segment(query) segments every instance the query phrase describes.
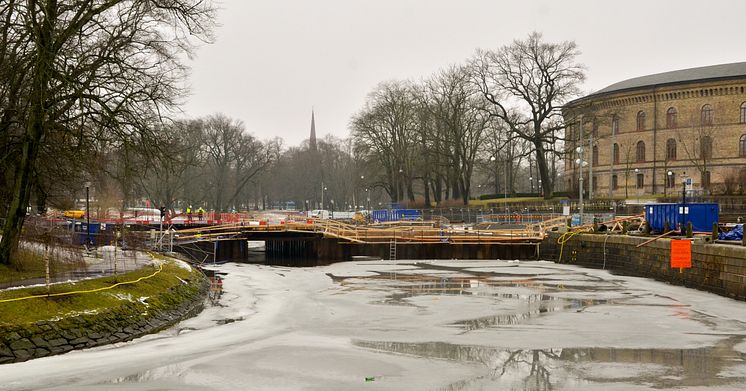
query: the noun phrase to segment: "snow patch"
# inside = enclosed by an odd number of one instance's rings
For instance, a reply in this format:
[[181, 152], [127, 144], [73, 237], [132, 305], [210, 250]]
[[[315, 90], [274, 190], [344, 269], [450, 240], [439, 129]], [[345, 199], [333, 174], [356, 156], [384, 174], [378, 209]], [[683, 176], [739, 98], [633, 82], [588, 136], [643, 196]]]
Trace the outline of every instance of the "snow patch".
[[135, 301], [131, 294], [129, 293], [116, 293], [111, 295], [119, 300], [127, 301], [132, 302], [134, 302]]
[[81, 315], [90, 315], [97, 314], [99, 310], [92, 309], [94, 310], [76, 311], [72, 311], [59, 316], [54, 317], [49, 319], [48, 321], [50, 321], [54, 322], [73, 317]]
[[192, 271], [192, 267], [187, 263], [181, 260], [175, 259], [171, 260], [175, 263], [175, 265], [183, 269], [191, 272]]

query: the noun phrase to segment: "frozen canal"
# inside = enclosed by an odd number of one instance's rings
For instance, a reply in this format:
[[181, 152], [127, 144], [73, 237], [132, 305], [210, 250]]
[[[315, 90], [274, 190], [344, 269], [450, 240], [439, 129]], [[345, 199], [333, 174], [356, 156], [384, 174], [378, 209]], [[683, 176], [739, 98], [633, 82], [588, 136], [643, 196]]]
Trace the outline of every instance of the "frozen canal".
[[292, 268], [230, 263], [216, 269], [224, 274], [224, 292], [217, 305], [163, 333], [116, 346], [82, 351], [21, 363], [0, 366], [0, 390], [448, 390], [645, 390], [649, 389], [746, 390], [746, 303], [645, 279], [615, 276], [605, 272], [543, 262], [470, 261], [398, 262], [377, 261], [338, 264], [314, 268]]

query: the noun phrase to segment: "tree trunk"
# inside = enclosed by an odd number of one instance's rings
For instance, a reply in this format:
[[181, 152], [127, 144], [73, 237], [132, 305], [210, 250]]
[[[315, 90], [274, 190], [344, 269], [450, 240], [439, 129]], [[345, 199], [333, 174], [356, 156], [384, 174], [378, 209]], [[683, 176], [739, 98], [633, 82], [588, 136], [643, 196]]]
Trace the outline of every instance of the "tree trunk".
[[[51, 35], [54, 28], [55, 14], [50, 14], [41, 22], [36, 43], [35, 61], [33, 86], [30, 98], [29, 116], [27, 120], [26, 134], [22, 142], [21, 157], [15, 173], [12, 198], [3, 228], [0, 243], [0, 264], [9, 264], [13, 253], [17, 247], [29, 202], [32, 184], [32, 175], [43, 135], [44, 135], [45, 107], [54, 53], [51, 49], [53, 45]], [[53, 13], [56, 7], [50, 7], [48, 11]]]
[[441, 180], [439, 176], [437, 176], [433, 179], [434, 183], [434, 190], [433, 190], [435, 202], [439, 204], [442, 200], [442, 184]]
[[425, 207], [428, 208], [431, 206], [430, 191], [430, 187], [428, 175], [423, 178], [424, 192], [424, 197]]
[[553, 185], [552, 180], [550, 176], [548, 164], [545, 153], [543, 143], [540, 141], [534, 143], [536, 150], [536, 160], [537, 168], [539, 172], [542, 183], [542, 189], [544, 193], [544, 199], [551, 199], [553, 196]]

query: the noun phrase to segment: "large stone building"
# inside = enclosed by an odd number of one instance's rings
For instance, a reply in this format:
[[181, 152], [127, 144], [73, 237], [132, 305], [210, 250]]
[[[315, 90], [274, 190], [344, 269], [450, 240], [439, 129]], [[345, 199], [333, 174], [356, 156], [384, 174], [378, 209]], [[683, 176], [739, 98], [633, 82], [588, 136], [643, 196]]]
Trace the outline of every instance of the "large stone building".
[[[592, 94], [567, 103], [563, 115], [568, 126], [566, 134], [565, 184], [569, 190], [578, 190], [579, 158], [582, 166], [585, 194], [591, 192], [596, 197], [623, 196], [632, 197], [647, 194], [669, 194], [682, 188], [682, 182], [691, 182], [693, 191], [702, 190], [712, 194], [746, 192], [746, 62], [680, 70], [634, 78], [614, 84]], [[582, 152], [578, 151], [580, 139], [584, 140]]]

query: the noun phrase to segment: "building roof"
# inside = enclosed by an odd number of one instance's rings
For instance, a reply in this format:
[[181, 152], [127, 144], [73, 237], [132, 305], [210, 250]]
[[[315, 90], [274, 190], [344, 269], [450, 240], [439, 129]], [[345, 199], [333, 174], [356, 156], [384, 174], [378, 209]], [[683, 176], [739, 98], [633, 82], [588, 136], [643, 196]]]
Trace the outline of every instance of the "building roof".
[[727, 79], [746, 76], [746, 62], [733, 63], [714, 65], [666, 72], [638, 77], [622, 81], [608, 86], [589, 95], [589, 97], [645, 87], [650, 87], [683, 83], [688, 83], [700, 81]]

